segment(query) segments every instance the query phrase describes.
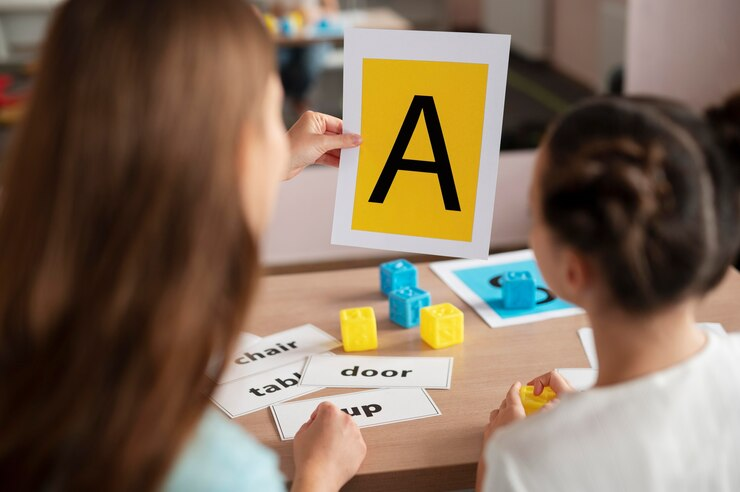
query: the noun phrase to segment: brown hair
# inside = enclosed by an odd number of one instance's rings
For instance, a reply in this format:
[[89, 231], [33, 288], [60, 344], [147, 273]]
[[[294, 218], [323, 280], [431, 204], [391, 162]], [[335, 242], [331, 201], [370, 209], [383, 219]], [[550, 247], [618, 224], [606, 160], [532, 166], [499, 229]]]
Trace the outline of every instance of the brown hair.
[[540, 178], [543, 199], [541, 205], [545, 221], [560, 240], [596, 259], [613, 294], [613, 301], [632, 312], [650, 311], [670, 304], [688, 296], [704, 294], [719, 282], [737, 253], [740, 242], [740, 202], [737, 185], [731, 173], [730, 156], [723, 150], [707, 124], [682, 106], [663, 100], [600, 98], [580, 105], [562, 117], [548, 135], [544, 148], [547, 164]]
[[203, 412], [214, 385], [204, 374], [208, 363], [228, 351], [242, 323], [256, 275], [257, 247], [243, 216], [238, 160], [244, 125], [250, 121], [259, 131], [263, 94], [274, 63], [270, 39], [249, 5], [241, 0], [70, 0], [61, 6], [48, 35], [26, 120], [18, 130], [1, 182], [0, 209], [0, 478], [4, 490], [58, 489], [150, 490], [157, 487]]

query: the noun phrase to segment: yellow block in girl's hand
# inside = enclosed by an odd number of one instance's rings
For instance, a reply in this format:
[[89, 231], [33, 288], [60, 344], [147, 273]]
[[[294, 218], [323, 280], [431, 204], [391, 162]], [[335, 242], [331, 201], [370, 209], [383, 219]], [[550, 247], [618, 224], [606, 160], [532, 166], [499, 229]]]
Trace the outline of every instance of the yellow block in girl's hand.
[[538, 411], [549, 402], [557, 397], [557, 395], [552, 388], [548, 386], [544, 387], [542, 392], [539, 396], [534, 394], [534, 386], [522, 386], [520, 389], [520, 397], [525, 410], [525, 415], [530, 415]]

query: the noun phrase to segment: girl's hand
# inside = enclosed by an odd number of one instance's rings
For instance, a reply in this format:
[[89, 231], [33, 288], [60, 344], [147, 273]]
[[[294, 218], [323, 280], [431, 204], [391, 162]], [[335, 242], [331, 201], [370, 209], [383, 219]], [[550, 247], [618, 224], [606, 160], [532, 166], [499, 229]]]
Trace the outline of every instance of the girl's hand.
[[526, 415], [519, 393], [521, 386], [521, 382], [517, 382], [512, 385], [498, 409], [492, 411], [489, 418], [489, 422], [484, 432], [484, 445], [497, 429], [514, 422], [524, 419]]
[[575, 392], [574, 388], [570, 384], [561, 374], [554, 370], [553, 370], [530, 381], [526, 384], [534, 386], [534, 394], [539, 395], [541, 394], [545, 386], [550, 386], [554, 392], [558, 395], [558, 397], [564, 394]]
[[288, 132], [291, 150], [291, 159], [286, 180], [295, 177], [307, 166], [316, 163], [335, 167], [339, 166], [340, 149], [352, 148], [360, 145], [362, 141], [361, 136], [354, 134], [343, 134], [342, 120], [328, 115], [307, 110], [299, 119]]
[[350, 416], [340, 410], [333, 404], [326, 402], [319, 405], [310, 418], [297, 433], [294, 442], [294, 458], [296, 470], [292, 491], [338, 490], [356, 474], [366, 455], [366, 445], [359, 429]]

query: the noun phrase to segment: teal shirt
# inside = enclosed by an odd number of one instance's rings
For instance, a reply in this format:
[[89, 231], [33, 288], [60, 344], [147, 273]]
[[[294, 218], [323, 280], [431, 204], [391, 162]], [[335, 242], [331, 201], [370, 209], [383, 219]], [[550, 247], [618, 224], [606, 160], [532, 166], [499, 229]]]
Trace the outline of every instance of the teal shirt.
[[165, 482], [162, 490], [168, 492], [191, 492], [202, 491], [217, 492], [248, 491], [281, 492], [285, 491], [285, 483], [279, 468], [278, 457], [273, 451], [263, 446], [239, 427], [229, 421], [215, 409], [208, 408], [193, 436], [178, 458]]

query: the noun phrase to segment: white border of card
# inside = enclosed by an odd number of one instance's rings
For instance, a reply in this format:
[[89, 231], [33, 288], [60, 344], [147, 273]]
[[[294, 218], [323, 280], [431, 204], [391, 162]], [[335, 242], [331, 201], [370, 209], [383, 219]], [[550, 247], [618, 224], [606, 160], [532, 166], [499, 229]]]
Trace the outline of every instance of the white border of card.
[[499, 316], [491, 307], [454, 274], [455, 271], [472, 268], [535, 259], [530, 249], [492, 255], [486, 260], [455, 260], [432, 263], [429, 268], [459, 296], [476, 311], [491, 328], [498, 328], [581, 314], [583, 310], [579, 308], [571, 308], [504, 319]]
[[270, 409], [282, 441], [293, 439], [300, 428], [309, 418], [318, 405], [323, 402], [328, 401], [341, 408], [345, 407], [353, 413], [348, 412], [360, 428], [370, 427], [436, 416], [441, 416], [441, 411], [423, 388], [390, 388], [384, 389], [372, 390], [272, 405]]
[[[307, 324], [279, 332], [263, 338], [258, 342], [247, 347], [239, 347], [230, 355], [225, 370], [217, 383], [221, 384], [230, 382], [282, 366], [297, 360], [303, 360], [310, 355], [327, 352], [339, 347], [341, 343], [335, 338], [314, 325]], [[250, 357], [249, 361], [242, 363], [236, 362], [246, 357]], [[243, 352], [248, 349], [251, 357]]]
[[[218, 385], [209, 399], [231, 418], [239, 417], [270, 406], [321, 390], [323, 387], [311, 386], [301, 386], [300, 382], [306, 363], [306, 359], [302, 359], [280, 367], [227, 383]], [[335, 355], [328, 351], [327, 356]]]
[[501, 136], [501, 129], [508, 64], [510, 35], [355, 29], [347, 29], [345, 33], [344, 52], [344, 76], [343, 123], [345, 132], [361, 133], [362, 65], [364, 58], [472, 63], [489, 64], [480, 165], [472, 241], [469, 242], [352, 230], [352, 218], [360, 149], [345, 149], [341, 153], [331, 244], [470, 258], [486, 258], [489, 249]]
[[452, 375], [453, 357], [393, 357], [371, 356], [340, 356], [328, 357], [324, 355], [316, 355], [308, 358], [300, 384], [308, 386], [359, 388], [421, 387], [428, 389], [449, 389]]

